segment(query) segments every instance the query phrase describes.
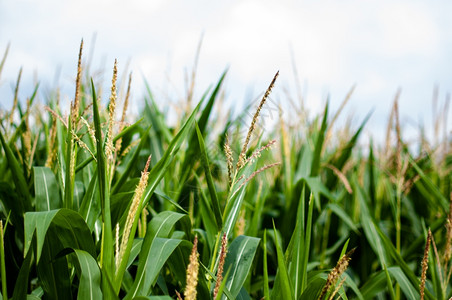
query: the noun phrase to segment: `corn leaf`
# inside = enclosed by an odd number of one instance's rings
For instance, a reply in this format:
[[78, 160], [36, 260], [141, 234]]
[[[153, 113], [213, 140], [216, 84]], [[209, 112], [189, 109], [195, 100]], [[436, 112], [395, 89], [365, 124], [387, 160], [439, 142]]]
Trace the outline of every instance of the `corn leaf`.
[[275, 244], [277, 253], [278, 269], [277, 274], [280, 278], [278, 282], [275, 282], [275, 286], [274, 286], [271, 294], [271, 298], [277, 299], [282, 297], [282, 299], [293, 299], [293, 295], [292, 291], [293, 291], [290, 280], [284, 257], [284, 254], [276, 234], [276, 228], [273, 222], [273, 227], [275, 235]]
[[224, 268], [226, 270], [230, 270], [226, 283], [225, 288], [227, 288], [233, 297], [236, 298], [239, 294], [247, 277], [249, 274], [260, 239], [241, 235], [239, 236], [230, 244], [226, 258]]
[[182, 240], [172, 239], [168, 239], [156, 237], [153, 241], [148, 253], [141, 253], [146, 254], [146, 258], [140, 258], [140, 264], [142, 272], [137, 276], [131, 289], [125, 299], [132, 299], [136, 296], [144, 296], [149, 294], [152, 286], [154, 285], [156, 281], [161, 269], [168, 258], [180, 243]]
[[222, 220], [220, 206], [214, 182], [211, 174], [207, 155], [203, 137], [198, 125], [196, 125], [196, 131], [198, 139], [200, 152], [201, 152], [201, 160], [205, 173], [207, 183], [210, 195], [211, 202], [218, 230], [220, 230], [222, 225]]
[[83, 219], [78, 213], [68, 209], [63, 209], [41, 212], [29, 212], [25, 214], [25, 237], [24, 252], [26, 256], [31, 246], [33, 237], [36, 234], [36, 261], [39, 262], [45, 238], [50, 227], [54, 227], [55, 229], [56, 239], [60, 241], [64, 247], [71, 247], [71, 248], [84, 250], [91, 254], [94, 257], [96, 257], [95, 247], [91, 237], [91, 232]]
[[48, 211], [59, 208], [61, 205], [61, 200], [60, 193], [57, 181], [51, 169], [44, 167], [33, 167], [34, 173], [35, 200], [36, 204], [35, 205], [37, 211]]
[[28, 185], [25, 179], [23, 172], [10, 147], [6, 142], [3, 135], [0, 130], [0, 140], [2, 145], [5, 152], [6, 160], [12, 174], [18, 195], [23, 199], [24, 208], [28, 211], [32, 210], [31, 209], [31, 199], [30, 194], [28, 189]]
[[102, 299], [101, 282], [101, 273], [97, 262], [90, 254], [85, 251], [77, 249], [71, 249], [74, 254], [74, 260], [76, 267], [78, 277], [80, 282], [77, 297], [77, 299], [84, 300], [91, 300]]

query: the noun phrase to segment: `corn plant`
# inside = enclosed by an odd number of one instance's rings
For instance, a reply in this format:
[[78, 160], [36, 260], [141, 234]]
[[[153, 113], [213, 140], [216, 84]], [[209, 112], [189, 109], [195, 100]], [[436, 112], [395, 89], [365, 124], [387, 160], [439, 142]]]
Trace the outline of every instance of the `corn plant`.
[[[279, 122], [274, 127], [262, 123], [262, 111], [267, 107], [272, 90], [278, 88], [277, 72], [255, 107], [251, 104], [239, 117], [226, 112], [220, 103], [226, 71], [220, 75], [218, 81], [192, 106], [194, 83], [188, 92], [178, 122], [170, 126], [159, 99], [148, 84], [139, 120], [131, 120], [128, 110], [132, 75], [122, 97], [118, 97], [117, 64], [115, 60], [109, 96], [102, 95], [100, 83], [84, 71], [82, 42], [79, 53], [75, 90], [68, 112], [61, 106], [58, 91], [49, 95], [43, 108], [36, 102], [40, 95], [38, 84], [25, 102], [18, 97], [21, 75], [19, 70], [12, 108], [1, 112], [0, 193], [0, 278], [2, 299], [350, 299], [449, 299], [452, 295], [450, 280], [452, 270], [451, 149], [447, 136], [432, 143], [423, 137], [414, 147], [404, 141], [396, 97], [388, 123], [386, 145], [361, 146], [362, 133], [371, 114], [361, 118], [360, 125], [337, 128], [336, 120], [353, 93], [352, 89], [337, 112], [332, 113], [328, 101], [321, 114], [310, 118], [305, 107], [297, 107], [289, 114], [279, 113]], [[0, 73], [8, 55], [6, 50], [0, 65]], [[438, 117], [438, 129], [448, 120]]]

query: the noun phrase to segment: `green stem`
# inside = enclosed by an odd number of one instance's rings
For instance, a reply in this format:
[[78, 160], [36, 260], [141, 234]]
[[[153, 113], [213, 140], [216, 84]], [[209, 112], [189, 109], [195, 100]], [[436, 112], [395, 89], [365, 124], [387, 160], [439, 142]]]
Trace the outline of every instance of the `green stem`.
[[73, 151], [75, 151], [73, 142], [72, 131], [72, 121], [69, 117], [68, 124], [66, 140], [67, 144], [66, 153], [66, 165], [65, 184], [65, 188], [64, 207], [72, 210], [73, 194], [73, 181], [74, 175], [73, 177], [72, 170], [73, 170], [72, 166], [75, 162], [73, 160]]
[[0, 250], [1, 268], [1, 272], [2, 290], [2, 294], [4, 299], [8, 299], [7, 288], [7, 282], [5, 262], [4, 243], [4, 235], [3, 224], [1, 220], [0, 223]]
[[[110, 199], [110, 186], [107, 184], [105, 188], [104, 201], [104, 210], [103, 219], [102, 246], [101, 258], [103, 274], [103, 278], [102, 282], [104, 297], [106, 299], [111, 299], [111, 282], [113, 282], [113, 274], [115, 274], [114, 255], [114, 250], [112, 230], [111, 222]], [[117, 296], [119, 291], [115, 291]], [[109, 280], [110, 282], [106, 281]]]
[[[397, 253], [401, 254], [400, 253], [401, 247], [401, 198], [402, 190], [401, 192], [403, 182], [399, 178], [397, 182], [396, 193], [396, 243], [396, 247]], [[396, 284], [396, 300], [400, 300], [401, 295], [400, 292], [400, 288], [399, 284]]]
[[322, 268], [323, 267], [326, 255], [326, 250], [328, 245], [329, 233], [331, 222], [331, 213], [332, 213], [330, 209], [328, 209], [326, 215], [326, 219], [324, 228], [322, 236], [322, 246], [321, 251], [320, 268]]

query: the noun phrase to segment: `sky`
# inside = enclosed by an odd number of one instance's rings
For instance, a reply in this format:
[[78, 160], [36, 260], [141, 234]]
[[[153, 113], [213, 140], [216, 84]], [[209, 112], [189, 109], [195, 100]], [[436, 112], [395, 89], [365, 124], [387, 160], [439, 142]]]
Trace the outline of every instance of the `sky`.
[[[153, 90], [160, 105], [183, 98], [186, 94], [186, 75], [191, 73], [199, 43], [202, 38], [196, 78], [195, 99], [199, 99], [206, 89], [217, 81], [224, 70], [228, 68], [225, 90], [228, 104], [240, 108], [256, 98], [265, 90], [278, 69], [280, 74], [272, 96], [285, 110], [290, 110], [286, 94], [296, 99], [299, 92], [303, 96], [305, 108], [312, 112], [320, 112], [328, 96], [333, 111], [337, 109], [351, 87], [357, 85], [344, 114], [353, 114], [357, 124], [372, 110], [373, 114], [365, 134], [382, 139], [395, 94], [400, 89], [399, 107], [405, 132], [412, 135], [422, 123], [431, 132], [433, 90], [438, 87], [438, 111], [452, 89], [452, 1], [327, 1], [268, 1], [264, 0], [220, 1], [170, 1], [154, 0], [106, 1], [0, 0], [0, 54], [10, 45], [10, 50], [0, 81], [0, 109], [8, 109], [11, 105], [12, 91], [19, 69], [23, 66], [21, 98], [25, 98], [32, 93], [34, 81], [39, 77], [41, 102], [45, 102], [46, 94], [57, 85], [62, 88], [68, 101], [73, 95], [78, 49], [81, 39], [85, 41], [85, 62], [90, 59], [92, 72], [105, 74], [97, 80], [108, 81], [116, 57], [121, 75], [133, 71], [134, 81], [132, 88], [135, 114], [142, 104], [145, 78]], [[452, 118], [449, 113], [448, 134], [452, 123]]]

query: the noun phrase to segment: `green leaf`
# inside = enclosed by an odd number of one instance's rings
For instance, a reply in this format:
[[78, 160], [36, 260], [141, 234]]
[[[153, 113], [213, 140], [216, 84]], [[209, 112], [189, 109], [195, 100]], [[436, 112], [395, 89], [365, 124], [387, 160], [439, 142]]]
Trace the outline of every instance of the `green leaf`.
[[[375, 273], [361, 286], [360, 290], [362, 295], [364, 299], [374, 299], [375, 296], [380, 293], [384, 291], [386, 291], [387, 287], [386, 277], [384, 271], [380, 271]], [[388, 270], [390, 269], [389, 267]]]
[[100, 214], [101, 210], [99, 191], [98, 184], [98, 176], [93, 176], [89, 184], [87, 191], [84, 195], [80, 208], [79, 212], [86, 222], [91, 231], [94, 229], [94, 225]]
[[[198, 123], [200, 133], [204, 136], [206, 132], [206, 128], [208, 124], [208, 120], [212, 110], [214, 104], [219, 94], [220, 89], [226, 75], [227, 71], [226, 69], [221, 76], [208, 101], [202, 112], [202, 113], [197, 123]], [[183, 185], [191, 169], [191, 166], [195, 163], [197, 158], [193, 159], [197, 152], [198, 147], [197, 146], [198, 143], [196, 142], [197, 138], [196, 133], [193, 133], [189, 140], [189, 146], [188, 148], [182, 164], [182, 179], [181, 185]], [[207, 92], [203, 96], [200, 102], [201, 103], [203, 102], [207, 94]]]
[[29, 212], [25, 214], [25, 233], [24, 254], [27, 255], [32, 242], [33, 236], [36, 235], [37, 250], [36, 257], [36, 261], [39, 262], [43, 245], [48, 229], [52, 226], [56, 228], [57, 237], [61, 242], [64, 247], [71, 247], [71, 248], [84, 250], [91, 254], [94, 258], [96, 255], [95, 248], [90, 231], [84, 220], [77, 212], [63, 208], [63, 209], [41, 212]]
[[[21, 118], [20, 123], [16, 128], [9, 141], [9, 147], [13, 147], [18, 137], [22, 137], [23, 139], [23, 133], [26, 129], [26, 123], [28, 116], [28, 114], [24, 113], [22, 113], [20, 105], [20, 101], [18, 104], [19, 113]], [[30, 108], [33, 103], [33, 102], [36, 97], [39, 86], [39, 82], [38, 84], [36, 84], [32, 94], [30, 98], [29, 97], [29, 102]]]
[[[147, 282], [149, 274], [150, 262], [157, 257], [155, 257], [152, 251], [157, 251], [154, 245], [154, 250], [152, 250], [155, 238], [168, 238], [175, 224], [186, 216], [182, 214], [169, 211], [164, 211], [151, 220], [146, 231], [146, 235], [143, 242], [139, 256], [139, 262], [134, 284], [129, 294], [135, 296], [139, 288], [142, 293], [144, 288], [140, 287], [143, 281]], [[117, 283], [120, 283], [120, 278], [122, 278], [126, 265], [125, 263], [121, 263], [120, 267], [117, 271]], [[169, 255], [165, 258], [165, 262], [169, 256]], [[158, 273], [153, 275], [157, 277]], [[150, 288], [150, 286], [145, 286], [146, 288]], [[169, 244], [168, 247], [174, 244]]]
[[323, 183], [319, 175], [316, 177], [310, 177], [302, 178], [306, 183], [310, 189], [312, 194], [313, 194], [315, 202], [316, 205], [318, 210], [320, 211], [321, 207], [320, 206], [320, 194], [321, 194], [328, 198], [329, 200], [334, 201], [334, 197], [328, 189]]
[[358, 233], [358, 229], [354, 222], [353, 221], [344, 209], [343, 209], [338, 205], [334, 203], [329, 203], [327, 206], [327, 208], [331, 209], [331, 211], [337, 215], [346, 225], [356, 233]]
[[[410, 245], [403, 254], [405, 258], [409, 257], [415, 252], [422, 248], [424, 243], [425, 243], [425, 238], [423, 235], [419, 235], [414, 241], [410, 243]], [[432, 222], [429, 227], [434, 235], [437, 231], [442, 229], [446, 221], [446, 217], [444, 214], [443, 216], [437, 219], [433, 222]]]
[[314, 151], [314, 156], [312, 162], [311, 168], [310, 177], [315, 177], [319, 175], [320, 167], [320, 157], [322, 153], [323, 145], [325, 137], [325, 133], [328, 126], [327, 122], [328, 112], [329, 102], [327, 102], [325, 108], [323, 115], [323, 118], [320, 130], [316, 133], [318, 134], [316, 143]]
[[72, 129], [72, 122], [71, 118], [72, 112], [68, 119], [67, 126], [68, 124], [66, 135], [66, 155], [65, 160], [66, 168], [65, 173], [64, 190], [63, 207], [69, 209], [73, 209], [73, 196], [74, 188], [75, 170], [72, 170], [71, 165], [73, 164], [75, 165], [77, 154], [76, 150], [77, 146], [74, 143], [74, 139], [72, 135], [72, 131], [77, 129]]
[[[303, 251], [301, 258], [302, 264], [301, 269], [302, 275], [303, 273], [302, 280], [302, 284], [301, 293], [306, 288], [307, 284], [307, 267], [309, 259], [309, 255], [311, 242], [312, 222], [312, 219], [314, 204], [313, 194], [311, 193], [309, 198], [308, 207], [308, 216], [306, 225], [305, 238], [303, 245], [303, 249], [298, 249]], [[304, 221], [304, 206], [305, 201], [303, 201], [298, 205], [303, 205], [303, 216], [302, 221]], [[302, 196], [304, 200], [304, 192], [303, 190]]]
[[199, 145], [199, 149], [201, 153], [201, 160], [205, 173], [207, 183], [209, 191], [214, 214], [217, 226], [218, 232], [221, 228], [222, 224], [222, 218], [221, 213], [220, 206], [217, 194], [210, 170], [208, 159], [205, 146], [203, 137], [197, 124], [196, 125], [196, 131], [198, 138]]
[[407, 298], [408, 299], [419, 299], [420, 297], [417, 287], [418, 286], [414, 287], [410, 281], [404, 273], [399, 267], [395, 267], [388, 269], [389, 272], [399, 284], [401, 289]]
[[165, 152], [163, 156], [155, 166], [151, 170], [149, 174], [149, 183], [146, 189], [141, 206], [142, 207], [148, 202], [152, 194], [163, 177], [167, 170], [169, 166], [175, 157], [182, 143], [188, 135], [193, 125], [195, 120], [195, 116], [199, 108], [200, 104], [199, 103], [190, 116], [177, 135], [173, 139]]
[[303, 292], [303, 293], [299, 299], [302, 300], [307, 300], [318, 299], [319, 296], [326, 282], [327, 275], [323, 273], [320, 273], [311, 278], [307, 285], [306, 289]]
[[242, 288], [241, 288], [239, 293], [235, 299], [238, 300], [251, 300], [251, 298], [249, 294], [243, 286]]
[[74, 184], [73, 204], [73, 210], [79, 211], [82, 202], [84, 197], [85, 192], [85, 188], [83, 182], [81, 181], [75, 181]]
[[393, 287], [391, 278], [388, 270], [386, 266], [383, 266], [384, 271], [385, 273], [387, 284], [387, 285], [391, 299], [391, 300], [395, 300], [396, 298]]
[[[169, 166], [175, 157], [182, 143], [187, 136], [195, 120], [195, 115], [200, 106], [198, 105], [174, 139], [171, 142], [163, 156], [155, 166], [151, 170], [149, 174], [148, 184], [139, 207], [137, 211], [142, 211], [142, 209], [147, 203], [165, 174]], [[116, 273], [115, 285], [117, 290], [119, 291], [120, 284], [125, 270], [125, 265], [128, 259], [127, 256], [121, 263]], [[138, 222], [138, 218], [135, 218], [130, 234], [134, 237]], [[132, 240], [129, 240], [129, 244], [127, 246], [129, 250], [125, 251], [125, 256], [129, 255], [130, 248], [132, 247]]]
[[[198, 123], [200, 131], [203, 135], [208, 124], [208, 120], [215, 102], [218, 97], [222, 84], [228, 71], [228, 69], [226, 69], [222, 74], [215, 87], [211, 94], [211, 95], [206, 105], [203, 110], [201, 115], [197, 123]], [[192, 136], [192, 139], [194, 143], [195, 137], [196, 136]]]
[[153, 241], [150, 249], [148, 253], [141, 252], [145, 257], [140, 257], [139, 271], [142, 270], [136, 278], [132, 287], [125, 299], [132, 299], [136, 296], [144, 296], [149, 294], [152, 287], [155, 283], [162, 267], [172, 253], [180, 243], [182, 240], [174, 239], [166, 239], [157, 237]]
[[267, 244], [266, 233], [266, 229], [264, 230], [263, 241], [263, 274], [264, 280], [263, 284], [264, 296], [265, 299], [270, 300], [269, 285], [268, 275], [267, 256]]
[[2, 204], [5, 208], [5, 212], [9, 215], [13, 224], [17, 229], [19, 235], [23, 240], [24, 226], [23, 220], [24, 216], [24, 205], [23, 200], [22, 202], [12, 186], [6, 182], [0, 182], [0, 197]]
[[[227, 236], [229, 236], [236, 223], [237, 218], [238, 219], [244, 199], [245, 192], [247, 184], [245, 184], [237, 194], [228, 200], [225, 208], [223, 214], [223, 228], [222, 232], [226, 233]], [[221, 238], [217, 238], [218, 240]]]
[[168, 296], [162, 295], [164, 296], [138, 296], [133, 298], [133, 300], [172, 300], [172, 298]]
[[[113, 145], [120, 138], [127, 134], [130, 134], [134, 132], [139, 128], [139, 123], [144, 119], [142, 118], [130, 126], [126, 126], [122, 131], [113, 138]], [[77, 173], [80, 171], [91, 162], [95, 159], [91, 155], [90, 156], [78, 165], [75, 169], [75, 173]], [[93, 156], [97, 157], [97, 151]]]
[[[345, 164], [351, 156], [353, 148], [356, 146], [359, 137], [364, 127], [371, 115], [370, 112], [364, 119], [360, 126], [354, 135], [344, 147], [340, 152], [340, 156], [332, 163], [337, 169], [342, 170]], [[334, 174], [332, 170], [327, 169], [327, 174], [328, 172], [327, 179], [325, 186], [329, 188], [327, 189], [331, 189], [336, 185], [338, 181], [338, 177]]]
[[354, 190], [357, 191], [357, 197], [360, 204], [361, 220], [361, 224], [366, 238], [372, 249], [377, 255], [379, 259], [381, 267], [382, 266], [391, 264], [390, 258], [384, 247], [382, 243], [379, 235], [377, 229], [378, 228], [370, 214], [369, 208], [367, 203], [369, 202], [367, 196], [359, 184], [355, 175], [352, 179], [352, 185], [354, 186]]
[[[99, 188], [98, 186], [100, 196], [101, 208], [103, 218], [105, 221], [105, 210], [106, 202], [110, 200], [106, 196], [106, 169], [104, 149], [102, 142], [102, 133], [100, 116], [99, 112], [98, 101], [93, 80], [91, 79], [92, 94], [93, 100], [93, 111], [96, 141], [97, 161], [98, 182]], [[110, 227], [105, 229], [111, 229], [111, 223]]]
[[[376, 229], [379, 235], [383, 245], [385, 249], [391, 256], [403, 272], [404, 276], [400, 275], [400, 272], [396, 271], [392, 271], [388, 269], [390, 272], [398, 282], [403, 290], [402, 283], [405, 289], [403, 293], [412, 295], [412, 291], [409, 286], [405, 281], [409, 280], [410, 285], [418, 287], [420, 283], [418, 278], [411, 269], [398, 252], [386, 235], [382, 232], [380, 228], [376, 227]], [[431, 299], [435, 299], [426, 288], [425, 293], [426, 298]]]
[[27, 292], [27, 288], [23, 288], [28, 286], [29, 280], [30, 270], [32, 263], [32, 251], [29, 251], [24, 260], [20, 269], [18, 276], [16, 280], [12, 299], [15, 300], [21, 300], [26, 298]]
[[18, 195], [24, 199], [22, 201], [27, 212], [31, 210], [30, 194], [28, 188], [28, 186], [21, 168], [14, 155], [11, 149], [6, 142], [0, 130], [0, 140], [5, 152], [6, 159], [14, 181]]
[[[293, 286], [293, 293], [296, 299], [302, 292], [303, 288], [303, 281], [306, 281], [306, 269], [307, 265], [304, 264], [305, 258], [304, 256], [309, 256], [310, 246], [304, 247], [305, 239], [305, 190], [303, 187], [298, 203], [295, 228], [293, 232], [288, 246], [286, 250], [285, 261], [287, 265], [288, 274]], [[279, 275], [275, 280], [275, 284], [278, 285], [281, 279]]]
[[288, 271], [292, 284], [293, 282], [294, 293], [295, 297], [299, 297], [303, 292], [307, 284], [307, 267], [309, 259], [311, 240], [312, 218], [314, 203], [312, 194], [311, 194], [308, 206], [308, 217], [306, 227], [304, 223], [305, 219], [304, 215], [305, 203], [305, 190], [303, 187], [298, 207], [296, 228], [293, 233], [290, 244], [286, 252], [286, 257], [290, 257], [288, 267]]
[[131, 125], [127, 126], [124, 127], [122, 131], [115, 136], [112, 141], [114, 143], [121, 138], [128, 134], [132, 134], [140, 129], [140, 124], [143, 120], [143, 118], [140, 118], [140, 119]]
[[50, 168], [44, 167], [33, 167], [34, 174], [35, 199], [36, 203], [35, 205], [37, 211], [49, 211], [61, 207], [61, 199], [58, 184], [54, 174], [53, 173]]
[[134, 239], [133, 244], [131, 249], [130, 254], [126, 268], [129, 268], [138, 256], [141, 250], [143, 242], [143, 239]]
[[71, 299], [72, 297], [69, 265], [66, 257], [58, 257], [58, 255], [65, 247], [59, 237], [59, 235], [64, 235], [60, 228], [50, 227], [47, 234], [43, 245], [40, 259], [37, 265], [37, 274], [42, 287], [46, 295], [50, 299]]
[[182, 212], [186, 214], [188, 214], [188, 211], [187, 211], [175, 201], [172, 199], [161, 190], [158, 188], [156, 188], [154, 192], [154, 193], [170, 203], [175, 207], [181, 211]]
[[73, 249], [76, 263], [77, 274], [80, 282], [78, 288], [78, 292], [77, 299], [83, 300], [88, 299], [94, 300], [98, 299], [102, 299], [101, 282], [101, 273], [98, 265], [96, 260], [87, 252], [82, 250]]
[[253, 261], [260, 239], [241, 235], [234, 240], [230, 245], [228, 251], [225, 261], [224, 270], [231, 270], [225, 286], [230, 292], [235, 299], [237, 297], [251, 269]]
[[[345, 276], [345, 284], [351, 288], [356, 295], [358, 299], [363, 300], [367, 299], [365, 298], [364, 298], [354, 280], [354, 279], [349, 276], [348, 273], [344, 273], [343, 276]], [[343, 292], [343, 288], [342, 286], [342, 290]], [[344, 294], [345, 296], [345, 293]]]
[[276, 232], [276, 228], [273, 222], [273, 226], [275, 235], [275, 243], [277, 254], [278, 267], [277, 276], [280, 277], [277, 285], [273, 287], [271, 297], [276, 299], [279, 297], [283, 299], [294, 299], [293, 296], [291, 285], [288, 272], [285, 261], [283, 251], [277, 237]]
[[[436, 200], [437, 204], [438, 204], [442, 207], [443, 211], [443, 212], [447, 212], [449, 208], [449, 201], [443, 195], [438, 188], [432, 181], [416, 163], [409, 155], [408, 159], [410, 163], [415, 169], [418, 174], [419, 175], [422, 182], [427, 188], [429, 192], [428, 197], [429, 198], [437, 199]], [[435, 196], [433, 197], [430, 196]]]
[[107, 182], [107, 175], [108, 169], [106, 165], [104, 149], [102, 142], [102, 133], [100, 116], [99, 112], [98, 101], [93, 80], [91, 78], [91, 84], [93, 104], [93, 112], [96, 142], [98, 180], [103, 226], [102, 234], [101, 255], [100, 259], [101, 263], [102, 277], [102, 288], [105, 298], [112, 298], [118, 295], [115, 292], [119, 291], [119, 287], [112, 285], [111, 277], [114, 276], [114, 262], [113, 243], [111, 219], [110, 206], [110, 195], [109, 182]]
[[[200, 195], [199, 208], [202, 222], [206, 231], [208, 238], [208, 244], [210, 248], [214, 246], [216, 237], [218, 233], [217, 224], [215, 219], [215, 215], [211, 206], [210, 202], [205, 194], [204, 189], [200, 189], [199, 192]], [[198, 186], [201, 186], [201, 181], [199, 177], [195, 174], [195, 178]]]
[[112, 194], [117, 193], [119, 190], [124, 184], [129, 176], [136, 166], [140, 153], [141, 149], [148, 143], [149, 132], [151, 127], [149, 126], [143, 133], [139, 144], [135, 150], [134, 150], [132, 158], [128, 161], [127, 166], [125, 170], [121, 175], [117, 182], [115, 184], [112, 190]]

